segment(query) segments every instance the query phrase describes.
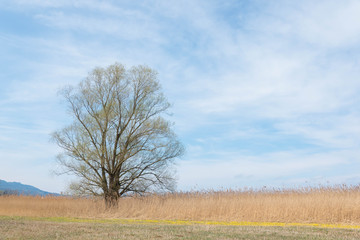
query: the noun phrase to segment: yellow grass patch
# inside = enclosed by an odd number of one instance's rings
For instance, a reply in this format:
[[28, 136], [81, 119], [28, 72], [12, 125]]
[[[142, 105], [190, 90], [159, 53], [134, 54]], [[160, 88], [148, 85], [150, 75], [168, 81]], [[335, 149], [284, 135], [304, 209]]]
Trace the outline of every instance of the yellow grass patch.
[[167, 220], [131, 219], [93, 219], [79, 218], [57, 217], [18, 217], [0, 216], [0, 220], [2, 219], [25, 220], [44, 221], [53, 222], [66, 222], [89, 223], [99, 223], [122, 224], [158, 224], [181, 225], [211, 225], [234, 226], [266, 226], [289, 227], [297, 226], [300, 227], [314, 227], [323, 228], [356, 229], [360, 229], [360, 225], [351, 225], [333, 224], [303, 223], [291, 223], [269, 222], [239, 222], [233, 221], [229, 222], [217, 221], [201, 221], [179, 220]]

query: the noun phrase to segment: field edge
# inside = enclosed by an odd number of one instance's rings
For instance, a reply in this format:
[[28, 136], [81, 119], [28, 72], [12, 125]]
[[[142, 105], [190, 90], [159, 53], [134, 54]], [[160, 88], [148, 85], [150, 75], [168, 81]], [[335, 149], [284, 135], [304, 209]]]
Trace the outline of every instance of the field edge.
[[113, 219], [86, 218], [64, 217], [42, 217], [20, 216], [8, 216], [0, 215], [0, 220], [21, 220], [38, 221], [61, 222], [95, 223], [122, 224], [152, 224], [175, 225], [211, 225], [234, 226], [246, 226], [279, 227], [312, 227], [321, 228], [344, 229], [360, 229], [360, 225], [331, 224], [317, 223], [296, 223], [274, 222], [255, 222], [239, 221], [241, 222], [233, 221], [206, 221], [184, 220], [162, 220], [140, 219]]

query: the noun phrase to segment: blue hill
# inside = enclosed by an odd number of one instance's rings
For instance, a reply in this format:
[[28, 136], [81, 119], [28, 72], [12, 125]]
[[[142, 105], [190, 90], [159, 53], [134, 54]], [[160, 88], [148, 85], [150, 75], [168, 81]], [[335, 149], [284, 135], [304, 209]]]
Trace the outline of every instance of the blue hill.
[[17, 194], [26, 195], [34, 195], [32, 196], [41, 195], [39, 196], [53, 195], [57, 196], [61, 194], [47, 192], [39, 189], [35, 187], [30, 185], [26, 185], [18, 182], [7, 182], [3, 180], [0, 180], [0, 192], [7, 193]]

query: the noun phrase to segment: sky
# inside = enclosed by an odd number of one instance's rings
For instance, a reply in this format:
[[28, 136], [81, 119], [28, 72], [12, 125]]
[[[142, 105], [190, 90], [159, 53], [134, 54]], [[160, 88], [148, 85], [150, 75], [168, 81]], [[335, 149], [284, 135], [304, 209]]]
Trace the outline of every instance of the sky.
[[66, 175], [58, 176], [53, 173], [59, 168], [55, 159], [61, 149], [49, 139], [51, 133], [64, 127], [72, 121], [57, 91], [68, 84], [77, 85], [94, 67], [104, 67], [117, 62], [129, 67], [144, 64], [156, 70], [164, 92], [172, 106], [170, 120], [175, 123], [174, 129], [186, 148], [186, 154], [176, 161], [178, 187], [180, 191], [212, 189], [278, 187], [293, 187], [324, 184], [360, 184], [360, 1], [352, 0], [287, 1], [277, 0], [194, 0], [164, 1], [36, 0], [0, 0], [0, 179], [25, 183], [50, 192], [62, 192], [74, 177]]

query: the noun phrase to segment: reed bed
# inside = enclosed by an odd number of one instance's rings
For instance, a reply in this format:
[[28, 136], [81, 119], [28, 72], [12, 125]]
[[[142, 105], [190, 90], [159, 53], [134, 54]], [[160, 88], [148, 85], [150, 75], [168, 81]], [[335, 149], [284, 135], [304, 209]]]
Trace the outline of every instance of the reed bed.
[[56, 217], [101, 218], [161, 219], [166, 220], [177, 219], [199, 221], [235, 221], [301, 223], [319, 223], [360, 225], [360, 186], [333, 186], [331, 187], [318, 187], [291, 189], [279, 189], [208, 191], [186, 192], [163, 194], [152, 194], [145, 196], [129, 196], [120, 199], [118, 208], [109, 210], [105, 209], [103, 200], [94, 198], [48, 197], [13, 196], [0, 196], [0, 215], [11, 216]]

